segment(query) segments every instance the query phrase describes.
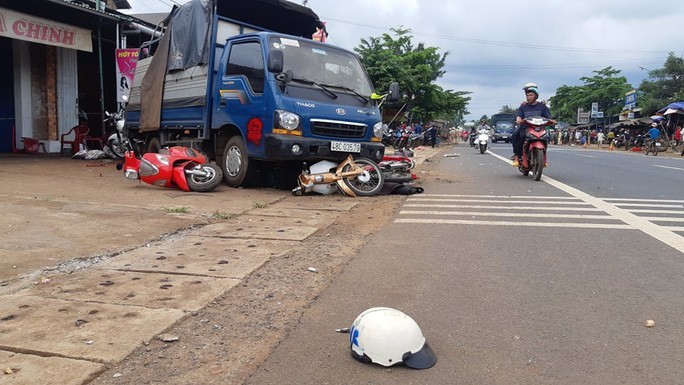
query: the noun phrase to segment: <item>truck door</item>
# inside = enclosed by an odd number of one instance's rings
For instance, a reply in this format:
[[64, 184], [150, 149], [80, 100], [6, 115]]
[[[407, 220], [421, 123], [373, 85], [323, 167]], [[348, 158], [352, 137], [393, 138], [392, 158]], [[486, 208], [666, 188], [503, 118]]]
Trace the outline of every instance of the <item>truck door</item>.
[[[214, 128], [228, 123], [237, 126], [241, 131], [250, 156], [257, 156], [263, 153], [262, 147], [263, 139], [263, 128], [271, 126], [272, 117], [267, 117], [267, 106], [264, 89], [266, 83], [265, 76], [265, 67], [261, 42], [257, 40], [237, 41], [226, 47], [227, 53], [227, 59], [217, 92], [219, 96], [215, 99], [214, 114]], [[254, 119], [258, 119], [262, 129], [260, 133], [256, 131]]]

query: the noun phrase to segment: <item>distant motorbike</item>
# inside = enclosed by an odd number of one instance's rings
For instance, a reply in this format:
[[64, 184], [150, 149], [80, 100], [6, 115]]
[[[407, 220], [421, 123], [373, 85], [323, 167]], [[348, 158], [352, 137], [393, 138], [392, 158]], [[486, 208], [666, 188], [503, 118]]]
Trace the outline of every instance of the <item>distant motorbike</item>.
[[478, 133], [477, 139], [475, 141], [479, 150], [482, 155], [486, 152], [488, 143], [489, 141], [489, 135], [487, 131], [485, 130], [480, 130]]
[[539, 116], [524, 118], [520, 128], [525, 130], [525, 140], [523, 146], [523, 155], [518, 167], [520, 172], [527, 177], [531, 171], [535, 181], [539, 181], [542, 176], [543, 169], [546, 165], [547, 158], [546, 153], [548, 141], [548, 136], [546, 127], [553, 124], [551, 120]]
[[147, 153], [141, 156], [125, 138], [128, 148], [124, 155], [123, 164], [117, 165], [117, 169], [124, 171], [124, 176], [129, 179], [142, 181], [149, 184], [162, 187], [174, 187], [186, 191], [207, 192], [212, 190], [222, 183], [223, 175], [221, 168], [214, 164], [209, 163], [205, 155], [198, 151], [189, 147], [177, 146], [162, 149], [157, 153]]
[[476, 141], [477, 136], [477, 132], [473, 131], [469, 133], [469, 144], [471, 147], [475, 147], [476, 145], [475, 141]]
[[292, 190], [292, 195], [302, 195], [311, 191], [323, 194], [330, 194], [338, 188], [349, 196], [370, 196], [379, 193], [384, 184], [384, 176], [379, 166], [372, 160], [365, 158], [354, 158], [350, 155], [338, 164], [325, 160], [317, 162], [310, 167], [305, 166], [298, 178], [299, 186]]

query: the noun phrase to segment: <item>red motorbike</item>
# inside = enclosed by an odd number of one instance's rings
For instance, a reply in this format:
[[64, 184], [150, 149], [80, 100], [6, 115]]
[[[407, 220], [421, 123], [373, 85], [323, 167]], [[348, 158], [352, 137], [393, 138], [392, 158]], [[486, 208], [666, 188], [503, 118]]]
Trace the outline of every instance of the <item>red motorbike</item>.
[[204, 192], [210, 191], [217, 187], [223, 181], [223, 174], [221, 168], [216, 165], [209, 163], [205, 155], [194, 149], [181, 146], [175, 146], [161, 149], [159, 153], [146, 153], [141, 156], [131, 147], [125, 152], [123, 164], [116, 165], [118, 170], [123, 169], [125, 178], [139, 180], [152, 185], [163, 187], [175, 187], [185, 191]]
[[547, 158], [546, 153], [548, 141], [548, 136], [546, 127], [554, 123], [549, 119], [538, 116], [524, 118], [521, 129], [525, 129], [525, 140], [523, 146], [523, 155], [518, 167], [520, 172], [527, 177], [531, 171], [536, 182], [541, 179], [543, 170], [547, 163]]

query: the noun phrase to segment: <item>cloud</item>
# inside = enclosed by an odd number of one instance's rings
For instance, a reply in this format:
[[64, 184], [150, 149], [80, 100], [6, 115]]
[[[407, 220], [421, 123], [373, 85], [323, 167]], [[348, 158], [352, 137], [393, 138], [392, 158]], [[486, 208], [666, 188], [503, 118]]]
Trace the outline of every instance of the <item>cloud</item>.
[[[390, 33], [389, 29], [403, 26], [412, 29], [415, 43], [421, 42], [449, 53], [445, 67], [448, 73], [437, 82], [442, 88], [472, 92], [469, 120], [496, 113], [502, 105], [517, 106], [523, 98], [521, 87], [525, 82], [534, 81], [540, 85], [542, 98], [547, 99], [562, 85], [581, 85], [580, 77], [593, 76], [593, 72], [609, 66], [619, 69], [632, 85], [637, 88], [648, 72], [640, 69], [639, 65], [649, 69], [661, 68], [671, 50], [682, 57], [684, 50], [679, 43], [681, 35], [681, 22], [684, 12], [678, 1], [666, 0], [646, 4], [641, 0], [552, 0], [540, 1], [524, 0], [512, 1], [490, 0], [463, 1], [393, 0], [347, 0], [343, 1], [309, 0], [308, 4], [327, 24], [330, 43], [352, 50], [364, 38]], [[170, 0], [144, 0], [146, 13], [154, 5], [162, 6]], [[133, 6], [143, 0], [129, 0]]]

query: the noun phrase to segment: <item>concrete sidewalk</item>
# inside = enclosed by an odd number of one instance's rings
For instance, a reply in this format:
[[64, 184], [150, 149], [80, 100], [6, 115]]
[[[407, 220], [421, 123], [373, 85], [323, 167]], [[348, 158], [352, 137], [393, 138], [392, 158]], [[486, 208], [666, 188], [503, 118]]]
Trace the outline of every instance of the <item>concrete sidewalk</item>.
[[[267, 189], [232, 189], [221, 185], [215, 192], [198, 194], [158, 188], [125, 180], [112, 161], [88, 161], [46, 157], [4, 156], [0, 158], [0, 209], [4, 214], [0, 219], [3, 241], [0, 245], [0, 368], [4, 384], [82, 384], [93, 379], [107, 367], [120, 361], [137, 347], [162, 334], [182, 318], [196, 311], [235, 286], [264, 263], [283, 254], [355, 207], [358, 200], [337, 195], [293, 197], [289, 191]], [[427, 147], [415, 150], [417, 165], [443, 149]]]

